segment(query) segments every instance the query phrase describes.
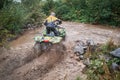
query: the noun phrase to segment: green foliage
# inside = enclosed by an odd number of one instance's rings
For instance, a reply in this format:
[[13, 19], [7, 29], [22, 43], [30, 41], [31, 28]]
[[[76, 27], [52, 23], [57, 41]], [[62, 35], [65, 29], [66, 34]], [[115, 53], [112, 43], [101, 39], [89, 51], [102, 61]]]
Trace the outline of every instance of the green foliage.
[[116, 44], [115, 46], [114, 43], [114, 42], [111, 38], [106, 44], [101, 46], [101, 52], [104, 53], [108, 53], [113, 50], [117, 48]]
[[120, 0], [57, 0], [55, 1], [51, 0], [47, 0], [46, 2], [45, 0], [45, 5], [43, 7], [43, 11], [48, 15], [50, 11], [52, 11], [56, 12], [58, 17], [64, 20], [68, 20], [75, 21], [84, 22], [98, 24], [103, 24], [114, 25], [119, 27], [120, 25]]
[[25, 16], [26, 20], [25, 23], [28, 24], [26, 23], [33, 24], [36, 26], [41, 26], [44, 18], [45, 17], [44, 12], [43, 14], [41, 10], [34, 9], [36, 10], [31, 10], [31, 12], [27, 14], [26, 18]]
[[6, 7], [1, 10], [0, 21], [0, 23], [1, 21], [0, 26], [3, 26], [3, 29], [8, 29], [6, 30], [10, 31], [11, 34], [16, 34], [20, 32], [21, 27], [25, 20], [24, 19], [25, 14], [24, 16], [25, 11], [23, 9], [22, 11], [22, 6], [18, 4], [13, 4], [8, 7]]
[[[41, 26], [41, 25], [43, 21], [44, 16], [45, 16], [41, 10], [40, 0], [32, 1], [34, 0], [28, 1], [30, 0], [24, 0], [24, 2], [22, 3], [12, 2], [12, 0], [5, 0], [4, 5], [5, 6], [1, 7], [0, 12], [0, 45], [3, 46], [5, 42], [7, 42], [8, 39], [12, 36], [12, 37], [16, 35], [20, 35], [18, 34], [22, 33], [22, 29], [24, 28], [24, 25], [29, 24], [27, 23], [32, 24], [36, 26]], [[30, 2], [28, 5], [27, 2]], [[10, 2], [7, 2], [8, 1]]]
[[13, 1], [14, 0], [1, 0], [0, 3], [0, 9], [1, 9], [7, 5], [11, 4]]
[[0, 47], [6, 44], [7, 40], [6, 39], [10, 37], [14, 37], [9, 33], [9, 31], [5, 29], [1, 30], [0, 31]]
[[67, 15], [70, 11], [70, 7], [69, 9], [66, 5], [60, 5], [60, 7], [56, 7], [56, 13], [58, 17], [64, 19], [62, 20], [67, 20], [67, 18], [66, 15], [67, 17], [66, 13]]
[[[112, 57], [109, 53], [115, 49], [117, 48], [114, 44], [112, 40], [109, 40], [107, 43], [102, 45], [95, 49], [98, 49], [95, 51], [98, 51], [94, 53], [93, 51], [92, 56], [91, 60], [90, 58], [90, 63], [88, 67], [85, 68], [87, 68], [85, 72], [87, 75], [87, 80], [119, 80], [120, 77], [119, 76], [120, 72], [119, 71], [115, 71], [111, 72], [111, 67], [112, 63], [120, 63], [120, 59], [118, 58]], [[109, 58], [110, 58], [110, 60], [106, 60]], [[96, 58], [93, 58], [94, 57]]]
[[33, 24], [37, 26], [39, 25], [40, 27], [42, 23], [45, 16], [43, 12], [42, 11], [41, 6], [40, 2], [41, 4], [41, 0], [22, 0], [23, 6], [25, 6], [26, 9], [27, 7], [27, 14], [25, 18], [28, 19], [24, 22], [28, 23]]
[[54, 11], [55, 5], [54, 1], [52, 0], [47, 0], [42, 7], [43, 12], [45, 12], [48, 16], [50, 13], [50, 12]]

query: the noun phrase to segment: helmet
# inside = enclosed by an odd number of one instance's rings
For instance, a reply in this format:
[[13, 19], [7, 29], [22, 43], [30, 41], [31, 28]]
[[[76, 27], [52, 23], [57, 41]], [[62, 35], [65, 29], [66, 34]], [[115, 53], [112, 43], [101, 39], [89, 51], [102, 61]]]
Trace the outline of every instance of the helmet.
[[50, 15], [55, 16], [55, 13], [53, 12], [50, 13], [52, 14]]

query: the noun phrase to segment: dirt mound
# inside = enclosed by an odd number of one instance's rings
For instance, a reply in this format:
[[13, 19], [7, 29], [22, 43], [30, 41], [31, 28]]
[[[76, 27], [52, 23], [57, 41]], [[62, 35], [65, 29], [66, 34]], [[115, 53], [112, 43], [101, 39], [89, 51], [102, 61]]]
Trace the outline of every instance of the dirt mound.
[[61, 43], [59, 44], [52, 45], [50, 51], [44, 51], [42, 55], [38, 57], [35, 54], [33, 50], [33, 48], [28, 49], [16, 50], [13, 51], [9, 50], [7, 54], [8, 55], [7, 59], [3, 60], [2, 60], [4, 56], [2, 57], [1, 55], [0, 70], [0, 80], [35, 80], [41, 77], [52, 69], [56, 63], [57, 63], [63, 59], [65, 51], [65, 46]]

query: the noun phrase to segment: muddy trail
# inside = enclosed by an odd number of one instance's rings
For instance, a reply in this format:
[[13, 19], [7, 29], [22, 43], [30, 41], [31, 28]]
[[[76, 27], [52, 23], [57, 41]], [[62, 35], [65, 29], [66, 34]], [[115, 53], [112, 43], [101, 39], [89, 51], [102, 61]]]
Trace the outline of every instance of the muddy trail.
[[39, 57], [35, 55], [33, 48], [34, 44], [35, 43], [33, 38], [34, 38], [35, 35], [39, 35], [42, 33], [43, 27], [35, 30], [28, 31], [22, 36], [15, 40], [10, 43], [10, 47], [8, 50], [4, 49], [1, 50], [0, 55], [0, 80], [74, 80], [78, 77], [82, 78], [82, 80], [84, 80], [86, 79], [86, 75], [82, 73], [82, 71], [85, 66], [86, 65], [83, 65], [82, 61], [77, 61], [75, 57], [74, 58], [72, 49], [74, 45], [76, 40], [81, 40], [84, 42], [88, 39], [93, 39], [95, 43], [104, 43], [108, 41], [109, 39], [113, 38], [113, 40], [117, 43], [119, 43], [120, 39], [120, 30], [116, 29], [114, 29], [102, 28], [105, 26], [96, 25], [84, 24], [72, 22], [63, 22], [62, 26], [66, 28], [67, 36], [66, 35], [66, 40], [59, 44], [58, 44], [52, 46], [50, 51], [46, 51], [40, 56]]

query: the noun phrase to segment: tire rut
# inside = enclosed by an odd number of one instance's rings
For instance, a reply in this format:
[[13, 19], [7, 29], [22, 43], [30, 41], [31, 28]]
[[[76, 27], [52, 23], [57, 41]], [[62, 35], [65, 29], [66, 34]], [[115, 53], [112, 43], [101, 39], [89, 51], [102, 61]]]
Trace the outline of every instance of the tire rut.
[[2, 64], [0, 66], [0, 80], [17, 80], [15, 79], [20, 80], [36, 80], [36, 79], [41, 77], [51, 70], [54, 66], [57, 63], [63, 59], [65, 51], [63, 47], [63, 45], [59, 44], [54, 45], [52, 46], [50, 52], [49, 50], [49, 54], [48, 52], [44, 52], [40, 57], [37, 57], [34, 52], [33, 49], [29, 49], [28, 51], [28, 48], [26, 52], [25, 49], [23, 53], [17, 53], [15, 52], [10, 54], [9, 52], [10, 55], [8, 59], [2, 62]]

